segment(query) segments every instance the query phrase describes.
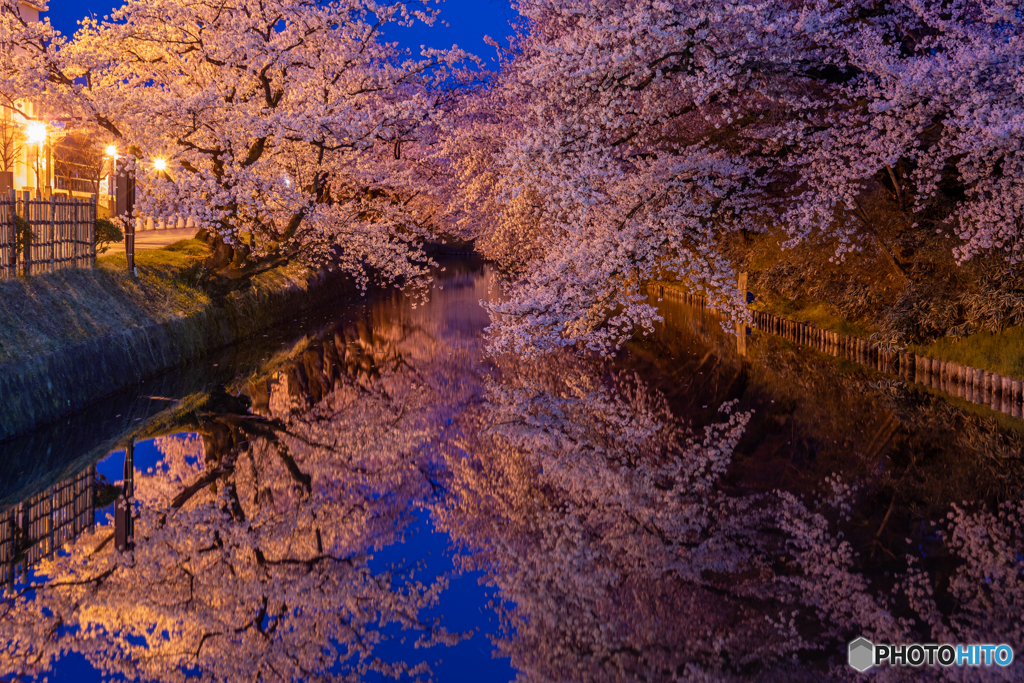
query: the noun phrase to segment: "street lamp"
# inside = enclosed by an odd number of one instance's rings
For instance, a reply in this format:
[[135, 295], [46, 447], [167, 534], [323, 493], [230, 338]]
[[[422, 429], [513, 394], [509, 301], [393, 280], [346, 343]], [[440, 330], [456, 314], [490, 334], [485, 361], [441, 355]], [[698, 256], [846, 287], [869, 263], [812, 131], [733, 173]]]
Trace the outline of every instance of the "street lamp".
[[26, 125], [25, 133], [27, 140], [30, 144], [38, 144], [42, 146], [46, 143], [48, 132], [46, 124], [42, 122], [32, 122]]
[[36, 157], [35, 165], [36, 187], [37, 197], [40, 196], [41, 189], [40, 184], [40, 158], [44, 152], [44, 147], [47, 141], [48, 133], [47, 127], [45, 123], [36, 121], [27, 124], [25, 130], [26, 139], [29, 145], [37, 144], [39, 146]]
[[110, 172], [107, 181], [107, 189], [106, 194], [113, 198], [109, 203], [111, 207], [111, 216], [116, 215], [116, 199], [117, 167], [118, 151], [116, 145], [112, 144], [105, 147], [105, 157], [110, 159]]
[[160, 158], [156, 158], [153, 162], [153, 168], [159, 172], [163, 172], [166, 168], [166, 160]]

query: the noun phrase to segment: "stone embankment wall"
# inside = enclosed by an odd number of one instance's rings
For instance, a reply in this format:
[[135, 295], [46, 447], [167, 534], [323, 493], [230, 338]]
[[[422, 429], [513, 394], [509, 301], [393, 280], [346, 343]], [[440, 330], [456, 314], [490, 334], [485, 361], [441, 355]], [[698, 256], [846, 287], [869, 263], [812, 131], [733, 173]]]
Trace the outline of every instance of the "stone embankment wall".
[[196, 314], [164, 323], [129, 329], [120, 333], [90, 340], [49, 354], [0, 365], [0, 441], [25, 433], [123, 389], [201, 356], [207, 352], [242, 339], [318, 302], [352, 292], [352, 279], [311, 273], [275, 286], [236, 293]]
[[[754, 328], [789, 340], [827, 354], [859, 363], [883, 373], [894, 375], [906, 380], [927, 386], [972, 403], [984, 405], [1017, 418], [1024, 418], [1024, 382], [987, 371], [935, 358], [917, 356], [910, 351], [890, 349], [871, 340], [838, 333], [795, 321], [764, 311], [752, 311], [752, 323]], [[714, 312], [704, 296], [687, 293], [674, 288], [657, 285], [660, 297], [685, 303]]]

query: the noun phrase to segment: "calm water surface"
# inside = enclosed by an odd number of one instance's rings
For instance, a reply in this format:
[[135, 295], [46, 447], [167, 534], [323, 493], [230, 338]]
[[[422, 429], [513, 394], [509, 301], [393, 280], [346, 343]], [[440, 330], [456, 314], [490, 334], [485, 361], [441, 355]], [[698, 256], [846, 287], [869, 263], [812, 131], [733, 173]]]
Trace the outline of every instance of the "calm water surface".
[[[858, 676], [846, 664], [847, 643], [863, 634], [877, 642], [1009, 643], [1018, 653], [1024, 645], [1020, 467], [1022, 438], [1018, 421], [766, 336], [753, 338], [744, 357], [717, 321], [679, 303], [664, 303], [665, 323], [612, 361], [562, 354], [529, 360], [485, 356], [486, 313], [477, 302], [500, 295], [497, 277], [487, 265], [453, 261], [438, 277], [426, 303], [389, 293], [334, 305], [0, 448], [0, 570], [6, 589], [0, 608], [0, 679], [177, 681], [410, 680], [483, 681], [841, 680]], [[876, 669], [885, 680], [1020, 680], [1022, 668]]]

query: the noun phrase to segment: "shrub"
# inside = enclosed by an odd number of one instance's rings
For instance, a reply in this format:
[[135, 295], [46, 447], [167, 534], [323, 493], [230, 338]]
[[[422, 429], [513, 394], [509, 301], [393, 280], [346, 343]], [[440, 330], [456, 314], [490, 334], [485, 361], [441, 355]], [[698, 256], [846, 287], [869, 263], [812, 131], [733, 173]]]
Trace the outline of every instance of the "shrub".
[[122, 242], [124, 238], [123, 232], [118, 224], [106, 218], [100, 218], [96, 220], [95, 230], [97, 253], [104, 253], [112, 243]]
[[24, 254], [30, 243], [32, 233], [30, 224], [24, 217], [15, 215], [16, 231], [16, 250], [20, 253]]

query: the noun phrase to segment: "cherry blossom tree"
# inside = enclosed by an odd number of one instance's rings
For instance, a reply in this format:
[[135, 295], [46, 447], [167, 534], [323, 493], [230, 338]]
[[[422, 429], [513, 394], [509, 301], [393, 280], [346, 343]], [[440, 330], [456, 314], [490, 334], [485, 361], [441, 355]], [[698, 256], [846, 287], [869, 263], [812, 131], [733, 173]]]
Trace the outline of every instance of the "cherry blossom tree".
[[368, 270], [388, 281], [406, 281], [422, 276], [428, 260], [418, 245], [433, 232], [435, 214], [428, 169], [420, 161], [436, 133], [437, 122], [462, 84], [476, 78], [462, 50], [427, 50], [415, 60], [381, 38], [381, 29], [391, 23], [433, 22], [436, 14], [400, 4], [358, 0], [327, 3], [291, 0], [220, 5], [169, 0], [131, 0], [103, 20], [86, 19], [71, 42], [55, 34], [46, 23], [20, 25], [8, 19], [10, 43], [26, 45], [5, 64], [9, 79], [0, 85], [11, 97], [37, 95], [62, 116], [92, 120], [116, 137], [125, 168], [139, 177], [137, 213], [163, 220], [187, 218], [221, 236], [240, 255], [267, 266], [294, 259], [345, 269], [365, 284]]
[[[1018, 3], [865, 2], [605, 2], [526, 2], [516, 5], [523, 18], [491, 87], [468, 100], [451, 146], [458, 170], [451, 179], [465, 194], [463, 206], [486, 254], [500, 262], [512, 278], [508, 301], [493, 304], [495, 350], [531, 353], [568, 345], [608, 354], [638, 330], [650, 331], [658, 308], [642, 289], [648, 280], [670, 277], [710, 296], [713, 305], [739, 320], [745, 316], [732, 269], [720, 248], [731, 232], [772, 232], [786, 248], [811, 239], [828, 244], [838, 259], [869, 244], [903, 272], [863, 208], [869, 181], [886, 183], [904, 213], [908, 230], [915, 211], [940, 212], [959, 240], [949, 243], [960, 260], [997, 250], [1015, 262], [1022, 207], [1020, 203], [1021, 23]], [[964, 197], [953, 210], [943, 208], [935, 195], [946, 192]]]
[[371, 572], [366, 563], [373, 548], [392, 543], [408, 521], [410, 497], [422, 496], [424, 483], [418, 469], [377, 460], [382, 467], [370, 474], [355, 474], [371, 463], [336, 461], [339, 471], [327, 472], [305, 453], [286, 451], [281, 444], [255, 440], [238, 445], [176, 483], [164, 471], [138, 478], [140, 501], [134, 550], [125, 554], [114, 552], [107, 527], [79, 541], [68, 554], [40, 567], [48, 581], [33, 592], [7, 597], [2, 622], [5, 673], [44, 672], [51, 660], [69, 649], [79, 652], [100, 670], [121, 673], [131, 680], [185, 680], [199, 673], [203, 680], [358, 680], [370, 670], [393, 676], [426, 672], [425, 667], [383, 662], [373, 651], [382, 640], [378, 629], [390, 623], [418, 632], [423, 645], [459, 639], [417, 615], [436, 601], [445, 581], [424, 585], [408, 574]]
[[[266, 394], [264, 415], [226, 409], [244, 404], [237, 396], [213, 396], [182, 420], [200, 435], [161, 437], [157, 444], [165, 456], [152, 471], [136, 475], [137, 509], [134, 549], [121, 554], [112, 547], [110, 527], [101, 527], [37, 569], [41, 585], [21, 588], [0, 600], [0, 641], [3, 652], [2, 675], [43, 674], [56, 658], [69, 651], [78, 652], [99, 669], [135, 680], [362, 680], [372, 673], [404, 680], [422, 680], [430, 674], [427, 664], [386, 661], [376, 652], [388, 625], [413, 634], [418, 647], [456, 643], [462, 638], [422, 612], [438, 603], [446, 578], [425, 583], [416, 576], [416, 565], [391, 572], [370, 570], [372, 552], [398, 541], [418, 507], [428, 503], [441, 483], [430, 443], [444, 435], [450, 415], [478, 391], [471, 365], [479, 356], [484, 315], [467, 330], [430, 321], [432, 311], [403, 299], [397, 320], [384, 315], [388, 302], [305, 347], [267, 378], [253, 380], [251, 395]], [[469, 287], [442, 295], [474, 303], [483, 291]]]
[[[24, 98], [41, 95], [47, 91], [47, 87], [53, 80], [67, 86], [72, 84], [61, 71], [60, 50], [67, 40], [57, 32], [45, 17], [36, 22], [25, 13], [20, 3], [4, 0], [0, 14], [0, 100], [5, 109], [23, 114], [24, 103], [19, 101]], [[50, 113], [49, 109], [44, 106], [44, 113]]]
[[[183, 418], [191, 435], [160, 438], [164, 458], [153, 471], [136, 476], [138, 512], [134, 550], [117, 554], [104, 527], [39, 568], [40, 583], [0, 599], [3, 674], [37, 673], [67, 650], [81, 653], [99, 669], [141, 680], [355, 679], [376, 672], [407, 678], [430, 675], [420, 664], [382, 662], [382, 621], [422, 637], [425, 644], [454, 642], [459, 638], [422, 614], [443, 599], [444, 578], [426, 584], [410, 573], [370, 571], [369, 555], [399, 539], [416, 510], [427, 510], [435, 526], [452, 536], [460, 569], [484, 571], [497, 590], [505, 629], [495, 643], [528, 681], [713, 680], [845, 680], [845, 643], [861, 635], [883, 642], [1022, 642], [1019, 607], [1024, 601], [1024, 542], [1019, 505], [959, 504], [933, 526], [931, 553], [894, 562], [888, 575], [868, 574], [856, 544], [861, 487], [832, 475], [806, 498], [784, 491], [750, 491], [730, 471], [750, 416], [727, 403], [710, 425], [693, 425], [639, 378], [567, 350], [527, 360], [508, 355], [482, 362], [486, 313], [474, 303], [495, 296], [497, 279], [464, 266], [419, 307], [398, 293], [386, 295], [234, 387], [247, 395], [214, 394]], [[922, 668], [879, 670], [884, 680], [918, 680]], [[975, 671], [993, 680], [1019, 678], [1019, 666]], [[935, 679], [955, 678], [962, 670], [928, 669]]]
[[[658, 311], [643, 292], [645, 282], [668, 274], [710, 293], [719, 307], [743, 316], [731, 269], [718, 247], [723, 234], [740, 229], [760, 230], [771, 217], [763, 200], [771, 151], [737, 130], [750, 111], [775, 106], [794, 96], [805, 65], [827, 59], [815, 41], [815, 28], [838, 20], [828, 12], [798, 4], [652, 3], [624, 2], [521, 3], [523, 24], [495, 86], [480, 102], [478, 119], [490, 114], [505, 125], [489, 156], [495, 167], [492, 190], [501, 200], [484, 248], [517, 275], [508, 301], [492, 305], [495, 349], [525, 352], [575, 345], [607, 354], [638, 328], [650, 330]], [[465, 134], [480, 137], [473, 127]], [[774, 37], [764, 30], [775, 25]]]
[[929, 209], [937, 195], [960, 197], [953, 211], [938, 218], [942, 231], [958, 236], [952, 250], [961, 262], [977, 255], [1001, 252], [1012, 264], [1020, 260], [1021, 205], [1021, 58], [1022, 23], [1019, 3], [966, 2], [954, 4], [925, 2], [864, 3], [853, 22], [830, 29], [840, 50], [833, 60], [833, 79], [822, 86], [786, 130], [785, 142], [794, 146], [792, 165], [801, 172], [804, 190], [797, 205], [783, 217], [793, 238], [811, 233], [831, 220], [843, 235], [864, 234], [877, 238], [860, 205], [866, 180], [878, 176], [891, 189], [909, 224], [915, 213]]

